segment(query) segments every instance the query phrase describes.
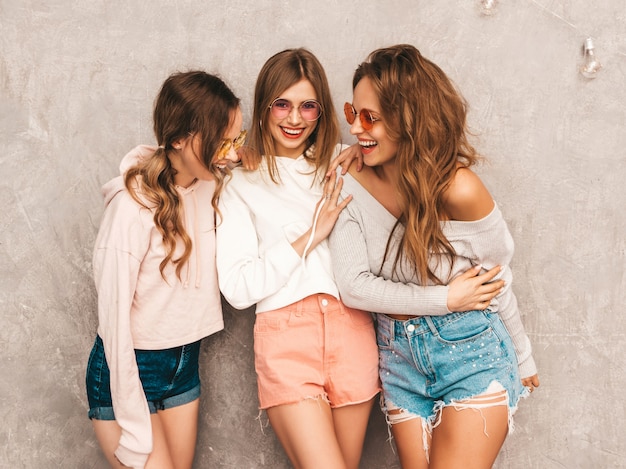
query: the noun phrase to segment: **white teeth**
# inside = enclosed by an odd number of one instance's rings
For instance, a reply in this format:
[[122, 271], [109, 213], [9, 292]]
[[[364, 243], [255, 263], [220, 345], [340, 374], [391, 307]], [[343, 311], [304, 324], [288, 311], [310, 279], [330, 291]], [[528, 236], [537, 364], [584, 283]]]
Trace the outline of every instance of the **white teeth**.
[[358, 144], [364, 147], [369, 147], [374, 146], [378, 143], [375, 141], [359, 141]]
[[286, 133], [292, 135], [298, 135], [302, 133], [304, 131], [301, 129], [288, 129], [283, 127], [282, 130]]

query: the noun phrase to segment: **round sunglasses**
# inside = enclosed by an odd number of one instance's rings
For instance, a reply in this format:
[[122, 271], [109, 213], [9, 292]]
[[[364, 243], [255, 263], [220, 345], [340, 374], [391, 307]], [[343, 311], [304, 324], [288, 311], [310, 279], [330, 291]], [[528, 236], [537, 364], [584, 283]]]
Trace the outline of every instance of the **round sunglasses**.
[[[374, 117], [371, 111], [367, 109], [362, 109], [358, 114], [362, 128], [366, 131], [370, 131], [373, 127], [376, 122], [382, 119]], [[347, 122], [351, 125], [354, 123], [357, 115], [357, 113], [355, 109], [351, 103], [346, 102], [344, 105], [344, 112]]]
[[224, 139], [218, 151], [216, 156], [216, 160], [220, 160], [226, 157], [227, 153], [230, 151], [231, 147], [236, 151], [240, 149], [244, 144], [246, 140], [247, 136], [247, 130], [242, 130], [238, 136], [234, 139]]
[[[308, 121], [315, 121], [322, 115], [322, 108], [320, 103], [314, 100], [307, 100], [300, 104], [297, 109], [303, 120]], [[278, 119], [283, 119], [291, 113], [294, 107], [293, 103], [287, 99], [277, 98], [269, 106], [269, 107], [273, 116]]]

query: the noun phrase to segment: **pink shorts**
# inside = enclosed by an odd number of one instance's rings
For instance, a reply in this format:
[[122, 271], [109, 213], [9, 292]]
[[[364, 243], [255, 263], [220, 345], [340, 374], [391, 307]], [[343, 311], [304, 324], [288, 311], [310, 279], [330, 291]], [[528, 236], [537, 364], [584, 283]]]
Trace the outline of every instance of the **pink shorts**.
[[260, 409], [298, 402], [308, 398], [324, 397], [334, 408], [368, 401], [380, 391], [378, 372], [378, 351], [372, 317], [370, 313], [347, 307], [331, 295], [316, 294], [277, 310], [257, 313], [254, 330], [255, 368], [256, 368]]

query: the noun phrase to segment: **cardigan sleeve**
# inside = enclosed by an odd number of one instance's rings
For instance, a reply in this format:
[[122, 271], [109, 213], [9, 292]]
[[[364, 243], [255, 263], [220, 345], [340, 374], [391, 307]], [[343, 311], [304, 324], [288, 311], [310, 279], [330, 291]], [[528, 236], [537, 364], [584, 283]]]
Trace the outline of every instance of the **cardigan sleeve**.
[[374, 219], [363, 219], [368, 216], [358, 209], [358, 202], [354, 200], [342, 212], [329, 238], [334, 274], [343, 302], [351, 307], [378, 313], [413, 315], [443, 315], [450, 312], [447, 307], [448, 286], [423, 286], [386, 279], [372, 271], [370, 257], [368, 253], [369, 243], [380, 243], [384, 246], [387, 239], [367, 237], [363, 229], [362, 223], [377, 223]]

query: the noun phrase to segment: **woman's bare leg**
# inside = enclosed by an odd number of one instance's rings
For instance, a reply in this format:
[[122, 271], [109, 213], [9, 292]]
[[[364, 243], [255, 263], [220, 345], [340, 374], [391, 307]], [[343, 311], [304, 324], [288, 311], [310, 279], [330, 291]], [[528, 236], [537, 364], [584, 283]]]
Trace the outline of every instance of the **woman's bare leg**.
[[370, 414], [374, 401], [374, 397], [371, 400], [364, 403], [340, 407], [332, 410], [332, 413], [336, 437], [346, 465], [347, 469], [358, 469]]
[[472, 399], [464, 402], [462, 408], [451, 406], [444, 407], [442, 411], [441, 422], [433, 431], [430, 458], [430, 469], [488, 469], [492, 467], [508, 433], [508, 399], [506, 391], [493, 395], [493, 406], [486, 406], [485, 400], [481, 398], [479, 406], [471, 409]]
[[307, 399], [298, 403], [282, 405], [267, 409], [267, 414], [273, 429], [292, 463], [296, 469], [347, 469], [343, 459], [342, 451], [336, 438], [332, 412], [328, 403], [320, 398], [315, 399]]
[[[128, 466], [123, 466], [113, 454], [118, 447], [121, 434], [121, 429], [116, 421], [92, 419], [92, 424], [97, 438], [101, 448], [112, 469], [121, 469]], [[155, 414], [151, 414], [151, 419], [153, 438], [153, 450], [149, 457], [146, 465], [146, 469], [176, 469], [170, 456], [162, 426], [159, 417]]]
[[[428, 469], [429, 467], [426, 451], [424, 447], [424, 432], [422, 419], [417, 418], [403, 421], [399, 423], [393, 424], [391, 428], [402, 469]], [[430, 445], [430, 435], [426, 434], [427, 441], [427, 445]]]
[[199, 398], [190, 403], [158, 412], [158, 416], [160, 420], [168, 449], [174, 464], [174, 469], [191, 469], [193, 462], [197, 440], [198, 415], [199, 407]]

